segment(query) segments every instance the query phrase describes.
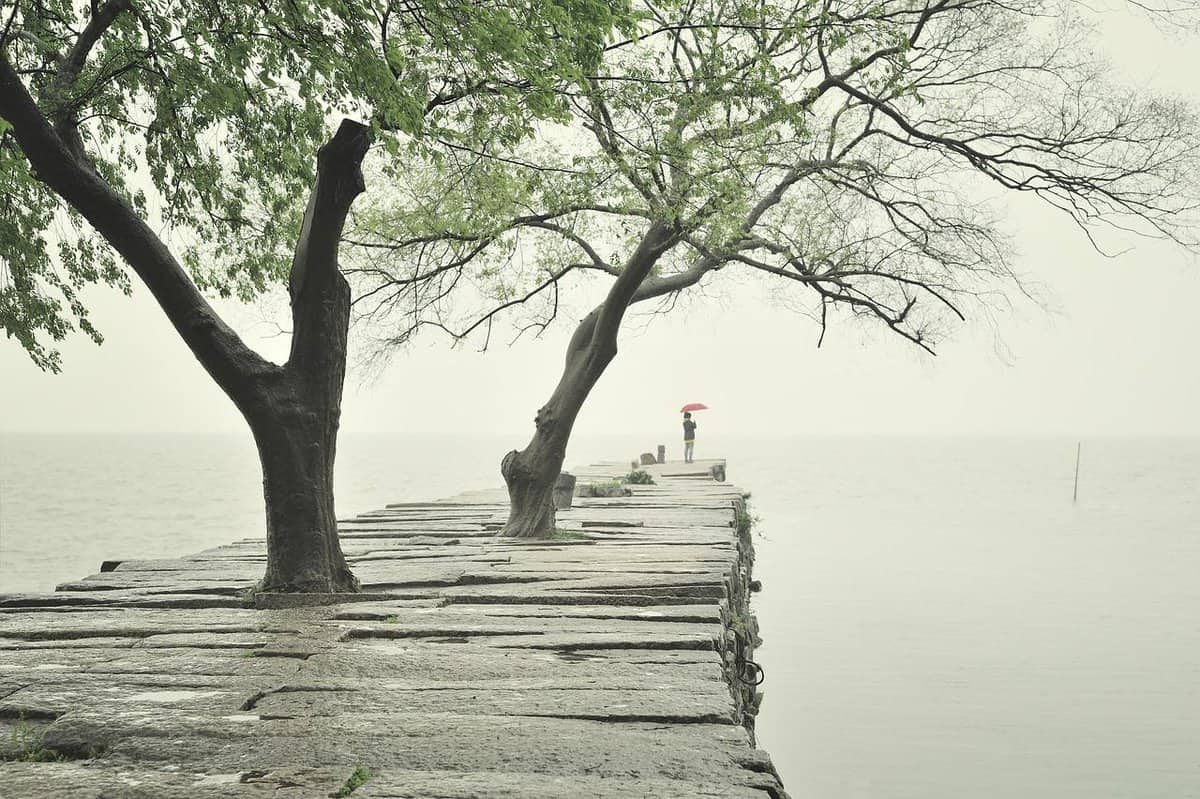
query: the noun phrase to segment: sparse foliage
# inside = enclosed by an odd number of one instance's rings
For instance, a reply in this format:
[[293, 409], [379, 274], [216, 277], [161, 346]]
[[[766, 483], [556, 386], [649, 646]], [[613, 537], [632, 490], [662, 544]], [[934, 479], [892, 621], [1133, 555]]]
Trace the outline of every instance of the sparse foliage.
[[[1095, 238], [1111, 226], [1193, 243], [1196, 201], [1197, 125], [1189, 104], [1116, 81], [1091, 38], [1087, 5], [1058, 0], [808, 1], [775, 4], [753, 2], [647, 3], [640, 37], [611, 44], [602, 67], [577, 83], [570, 97], [573, 120], [515, 148], [483, 154], [444, 153], [398, 182], [396, 204], [370, 213], [359, 230], [374, 254], [359, 264], [362, 315], [392, 320], [394, 345], [427, 326], [461, 339], [476, 333], [485, 344], [497, 317], [519, 305], [518, 329], [539, 331], [556, 316], [561, 289], [578, 273], [615, 275], [655, 222], [675, 228], [674, 239], [640, 287], [634, 301], [661, 297], [730, 266], [767, 275], [806, 293], [821, 329], [838, 314], [869, 318], [927, 350], [980, 298], [1020, 288], [1000, 213], [1005, 192], [1034, 194]], [[1180, 2], [1156, 17], [1187, 22], [1196, 6]]]
[[[871, 320], [931, 353], [949, 323], [963, 319], [976, 301], [1021, 288], [994, 200], [1012, 192], [1033, 195], [1094, 238], [1109, 227], [1191, 243], [1195, 224], [1198, 135], [1194, 110], [1182, 101], [1116, 82], [1090, 36], [1088, 5], [1070, 0], [798, 0], [770, 4], [747, 0], [642, 2], [640, 35], [609, 44], [602, 64], [576, 81], [568, 95], [573, 119], [515, 147], [468, 153], [442, 150], [397, 182], [395, 203], [366, 215], [356, 234], [367, 253], [352, 271], [359, 286], [358, 312], [366, 321], [390, 321], [385, 346], [402, 344], [426, 326], [488, 345], [496, 319], [514, 313], [519, 332], [544, 330], [559, 314], [561, 289], [577, 274], [603, 275], [612, 279], [604, 299], [577, 327], [557, 390], [535, 418], [536, 434], [526, 449], [509, 453], [502, 465], [512, 505], [507, 535], [546, 536], [554, 524], [549, 497], [577, 412], [615, 353], [617, 331], [629, 304], [672, 297], [723, 269], [765, 275], [806, 298], [823, 340], [828, 324], [839, 315]], [[1196, 4], [1147, 11], [1164, 20], [1192, 19]]]

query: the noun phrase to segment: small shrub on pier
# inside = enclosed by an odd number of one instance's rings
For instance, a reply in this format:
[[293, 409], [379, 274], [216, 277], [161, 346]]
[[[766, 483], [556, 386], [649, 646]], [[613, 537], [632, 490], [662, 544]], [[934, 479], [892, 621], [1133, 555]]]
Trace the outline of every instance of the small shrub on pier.
[[0, 760], [23, 762], [55, 762], [64, 761], [69, 759], [53, 749], [47, 748], [44, 744], [45, 731], [30, 724], [22, 717], [13, 728], [10, 735], [12, 745]]
[[752, 529], [760, 524], [760, 518], [750, 513], [748, 507], [749, 503], [747, 498], [741, 504], [738, 508], [736, 514], [735, 526], [740, 539], [745, 542], [751, 541], [751, 533]]
[[655, 481], [649, 473], [643, 470], [633, 470], [622, 478], [622, 482], [627, 484], [646, 485], [654, 485]]
[[338, 791], [331, 795], [335, 799], [343, 799], [349, 796], [373, 777], [372, 771], [362, 766], [358, 766]]
[[613, 481], [587, 484], [583, 486], [577, 491], [577, 495], [582, 497], [601, 498], [609, 498], [626, 496], [629, 492], [621, 481]]

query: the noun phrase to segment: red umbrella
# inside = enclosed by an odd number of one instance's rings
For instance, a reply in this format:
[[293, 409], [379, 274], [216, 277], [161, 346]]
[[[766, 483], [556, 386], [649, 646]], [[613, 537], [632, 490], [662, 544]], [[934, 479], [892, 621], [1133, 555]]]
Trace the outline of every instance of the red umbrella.
[[680, 412], [686, 412], [702, 410], [708, 409], [708, 406], [702, 403], [689, 403], [682, 407]]

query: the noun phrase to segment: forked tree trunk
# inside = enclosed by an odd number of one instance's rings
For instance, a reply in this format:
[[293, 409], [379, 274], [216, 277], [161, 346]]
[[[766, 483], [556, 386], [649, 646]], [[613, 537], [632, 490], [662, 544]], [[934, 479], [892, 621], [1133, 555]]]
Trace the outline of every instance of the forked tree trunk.
[[51, 124], [4, 55], [0, 51], [0, 118], [4, 119], [38, 178], [86, 219], [132, 267], [205, 370], [240, 409], [253, 431], [262, 461], [267, 522], [267, 569], [262, 588], [277, 591], [346, 591], [358, 588], [339, 547], [333, 503], [333, 469], [345, 367], [350, 291], [338, 268], [338, 248], [349, 208], [364, 186], [360, 165], [371, 141], [368, 127], [344, 119], [334, 137], [319, 150], [317, 176], [295, 252], [289, 284], [293, 316], [292, 352], [286, 365], [274, 365], [252, 351], [218, 315], [159, 236], [94, 167], [70, 118]]
[[366, 127], [345, 121], [335, 136], [318, 154], [318, 176], [304, 220], [289, 281], [293, 321], [293, 336], [289, 360], [275, 380], [265, 381], [262, 403], [245, 411], [257, 444], [263, 471], [267, 526], [268, 567], [261, 586], [263, 591], [324, 593], [357, 591], [360, 585], [348, 567], [339, 543], [333, 493], [334, 466], [346, 364], [351, 292], [337, 265], [340, 238], [351, 202], [364, 189], [360, 165], [369, 141]]
[[262, 468], [266, 512], [268, 565], [261, 586], [262, 591], [321, 593], [358, 591], [359, 585], [346, 562], [340, 546], [334, 503], [334, 469], [345, 369], [350, 297], [348, 286], [336, 268], [310, 271], [303, 292], [293, 297], [294, 338], [291, 357], [279, 380], [268, 387], [262, 407], [247, 414], [258, 449]]

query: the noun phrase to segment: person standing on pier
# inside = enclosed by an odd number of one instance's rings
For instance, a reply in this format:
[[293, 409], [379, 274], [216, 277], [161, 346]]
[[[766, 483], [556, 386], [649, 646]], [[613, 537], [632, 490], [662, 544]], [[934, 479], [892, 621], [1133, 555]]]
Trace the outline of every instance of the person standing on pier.
[[685, 412], [683, 418], [684, 442], [684, 455], [685, 463], [689, 463], [693, 462], [693, 452], [694, 448], [695, 432], [697, 425], [692, 419], [692, 414], [689, 412]]

